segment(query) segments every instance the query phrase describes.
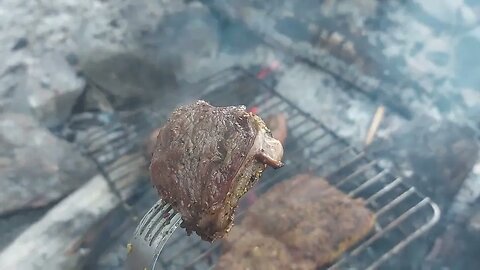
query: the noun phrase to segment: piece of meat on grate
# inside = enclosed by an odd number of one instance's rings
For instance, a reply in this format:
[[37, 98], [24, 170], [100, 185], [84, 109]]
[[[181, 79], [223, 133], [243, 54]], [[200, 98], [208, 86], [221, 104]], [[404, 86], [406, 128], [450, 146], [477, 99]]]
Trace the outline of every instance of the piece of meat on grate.
[[[297, 176], [291, 179], [278, 184], [258, 199], [256, 203], [250, 208], [240, 226], [245, 230], [260, 232], [263, 236], [273, 238], [284, 244], [294, 262], [304, 262], [302, 266], [313, 265], [312, 269], [326, 265], [337, 259], [340, 255], [367, 235], [373, 227], [375, 220], [374, 214], [365, 207], [363, 201], [359, 199], [353, 199], [328, 184], [324, 179], [306, 174]], [[226, 240], [229, 245], [236, 246], [235, 240], [228, 237]], [[228, 255], [236, 250], [232, 249], [224, 254]], [[240, 259], [241, 253], [233, 256]], [[254, 267], [250, 269], [261, 269]]]
[[283, 147], [279, 141], [273, 138], [270, 131], [260, 117], [246, 111], [245, 106], [214, 107], [204, 101], [199, 101], [193, 104], [180, 107], [173, 112], [165, 126], [160, 129], [150, 167], [152, 182], [162, 198], [181, 214], [183, 220], [182, 225], [190, 233], [194, 231], [205, 240], [210, 241], [223, 237], [228, 232], [232, 225], [234, 212], [239, 200], [257, 181], [268, 165], [274, 168], [278, 168], [282, 166]]
[[294, 261], [285, 244], [272, 237], [263, 234], [256, 230], [251, 230], [241, 226], [235, 226], [228, 236], [228, 240], [225, 244], [224, 249], [228, 251], [223, 255], [216, 265], [216, 269], [227, 270], [240, 270], [251, 269], [274, 270], [280, 269], [293, 270], [304, 270], [313, 269], [315, 265], [311, 262], [305, 261]]

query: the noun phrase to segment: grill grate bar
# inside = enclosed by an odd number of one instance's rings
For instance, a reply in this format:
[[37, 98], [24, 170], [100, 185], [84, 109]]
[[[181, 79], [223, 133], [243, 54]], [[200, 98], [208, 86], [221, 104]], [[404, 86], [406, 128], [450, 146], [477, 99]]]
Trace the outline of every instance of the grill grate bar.
[[415, 189], [412, 187], [407, 190], [408, 191], [403, 192], [400, 196], [397, 197], [393, 200], [376, 212], [378, 218], [380, 216], [394, 207], [409, 196], [415, 193]]
[[[273, 102], [265, 108], [260, 108], [260, 110], [258, 111], [262, 112], [273, 111], [273, 108], [283, 105], [282, 100], [278, 99], [274, 102]], [[262, 105], [257, 106], [259, 107]]]
[[[278, 182], [278, 180], [284, 178], [287, 174], [291, 173], [285, 170], [283, 171], [274, 177], [267, 180], [263, 181], [257, 185], [258, 190], [259, 189], [261, 189], [264, 187], [268, 184], [275, 183], [273, 182]], [[332, 157], [325, 161], [326, 162], [332, 161], [342, 155], [340, 154], [341, 155], [336, 155]], [[296, 164], [300, 164], [301, 163], [295, 161], [292, 163]], [[319, 168], [321, 166], [320, 164]], [[291, 166], [290, 164], [289, 166]]]
[[368, 198], [366, 199], [367, 203], [371, 203], [381, 196], [385, 194], [390, 191], [397, 186], [402, 183], [402, 179], [399, 177], [397, 177], [394, 181], [385, 186], [379, 191]]
[[440, 217], [440, 210], [437, 205], [431, 204], [434, 212], [433, 217], [431, 220], [422, 226], [413, 233], [409, 235], [402, 241], [389, 251], [384, 254], [376, 261], [367, 268], [369, 270], [378, 269], [379, 266], [384, 263], [392, 256], [396, 254], [406, 247], [409, 243], [423, 234], [433, 226], [437, 223]]
[[126, 142], [130, 142], [130, 141], [134, 140], [137, 135], [133, 132], [130, 132], [127, 136], [123, 135], [123, 136], [110, 141], [109, 143], [106, 143], [102, 145], [100, 144], [97, 146], [95, 146], [95, 150], [90, 151], [91, 155], [103, 154], [102, 153], [102, 149], [108, 148], [113, 149], [118, 149], [122, 147], [123, 146], [125, 146]]
[[[312, 127], [307, 129], [301, 133], [296, 136], [295, 139], [298, 140], [303, 138], [307, 135], [308, 135], [318, 129], [316, 128], [318, 127], [314, 126]], [[313, 139], [312, 139], [309, 141], [319, 140], [323, 137], [321, 135], [320, 137]], [[326, 134], [325, 132], [324, 134]]]
[[413, 214], [417, 209], [427, 205], [430, 201], [428, 198], [424, 198], [422, 201], [402, 214], [397, 218], [386, 226], [386, 227], [375, 233], [376, 234], [364, 242], [350, 253], [354, 256], [358, 255], [361, 251], [365, 250], [368, 246], [388, 232], [393, 229], [399, 224], [405, 220]]
[[[364, 153], [363, 152], [358, 154], [352, 158], [344, 164], [338, 169], [337, 169], [333, 172], [337, 173], [343, 170], [357, 161], [364, 157]], [[335, 158], [341, 157], [341, 155], [350, 150], [352, 150], [352, 148], [348, 147], [346, 148], [344, 148], [339, 154], [334, 157]], [[320, 168], [323, 168], [328, 165], [325, 163], [321, 164], [314, 170], [319, 172], [321, 171]], [[333, 175], [333, 173], [331, 172], [326, 175]]]
[[91, 140], [88, 148], [86, 149], [93, 149], [89, 152], [93, 154], [94, 154], [103, 150], [103, 147], [109, 146], [113, 142], [115, 142], [121, 140], [125, 138], [125, 131], [121, 130], [117, 130], [117, 131], [110, 132], [105, 136], [99, 138], [95, 140]]
[[307, 122], [308, 124], [308, 120], [306, 119], [301, 119], [303, 120], [299, 122], [293, 126], [289, 127], [290, 129], [294, 130], [300, 127], [301, 126], [306, 124]]
[[[310, 158], [314, 156], [317, 156], [323, 153], [324, 153], [332, 147], [337, 146], [338, 146], [339, 142], [337, 141], [335, 141], [328, 144], [317, 150], [309, 155]], [[346, 153], [352, 149], [350, 147], [346, 147], [339, 151], [338, 154], [333, 156], [328, 160], [326, 161], [332, 161], [341, 157], [346, 154], [348, 154]], [[322, 166], [320, 165], [317, 169], [318, 169]], [[348, 166], [347, 163], [346, 166]]]
[[[280, 104], [277, 104], [272, 106], [268, 109], [261, 109], [260, 113], [266, 118], [270, 117], [272, 114], [282, 112], [287, 110], [288, 109], [288, 105], [283, 104], [280, 99]], [[261, 111], [264, 111], [262, 114]]]
[[[271, 186], [296, 174], [310, 172], [326, 178], [330, 183], [351, 196], [362, 198], [370, 209], [376, 213], [378, 223], [382, 219], [385, 226], [378, 225], [378, 229], [351, 251], [347, 251], [342, 258], [332, 265], [330, 269], [345, 269], [341, 265], [355, 263], [355, 257], [359, 254], [365, 254], [361, 261], [366, 264], [369, 259], [370, 268], [376, 268], [402, 249], [410, 242], [417, 238], [437, 222], [440, 214], [436, 205], [413, 188], [404, 184], [402, 179], [391, 174], [379, 166], [376, 160], [369, 159], [364, 151], [359, 151], [319, 121], [303, 111], [290, 101], [267, 86], [264, 82], [258, 81], [259, 88], [265, 91], [258, 96], [253, 106], [257, 107], [259, 113], [264, 119], [276, 113], [284, 113], [287, 118], [288, 131], [287, 142], [284, 146], [285, 152], [284, 161], [288, 170], [267, 171], [264, 179], [255, 186], [255, 190], [259, 193], [263, 193]], [[185, 249], [173, 247], [175, 254], [164, 259], [165, 265], [184, 265], [188, 268], [197, 266], [202, 269], [211, 269], [215, 267], [216, 256], [220, 251], [218, 244], [205, 249], [200, 245], [204, 242], [197, 237], [193, 239], [179, 236], [170, 241], [167, 245], [179, 245], [183, 239], [189, 239]], [[177, 262], [191, 248], [196, 249], [193, 260]], [[380, 247], [375, 244], [386, 241], [391, 248]], [[247, 209], [241, 209], [236, 216], [240, 218], [245, 215]], [[369, 253], [361, 253], [367, 249]], [[398, 233], [402, 232], [402, 238]]]
[[[343, 179], [336, 183], [335, 184], [336, 187], [338, 187], [360, 175], [362, 173], [366, 172], [366, 170], [371, 168], [374, 164], [375, 166], [376, 161], [371, 161], [371, 162], [361, 167], [354, 172]], [[342, 170], [338, 170], [335, 172], [330, 174], [330, 175], [334, 175], [340, 171]], [[329, 178], [328, 176], [327, 178]]]
[[382, 179], [382, 177], [386, 175], [387, 173], [387, 171], [386, 170], [382, 170], [380, 173], [366, 181], [354, 190], [350, 192], [349, 193], [350, 196], [354, 196], [359, 192], [363, 190], [374, 183]]
[[124, 168], [124, 167], [133, 163], [138, 163], [138, 165], [144, 164], [144, 162], [143, 158], [139, 155], [128, 155], [130, 156], [125, 156], [121, 158], [116, 162], [114, 164], [110, 164], [106, 166], [107, 170], [113, 172], [120, 169]]
[[121, 123], [117, 122], [111, 126], [107, 127], [108, 129], [108, 133], [104, 133], [106, 132], [102, 129], [96, 130], [94, 129], [88, 133], [94, 133], [92, 134], [88, 134], [88, 140], [92, 142], [94, 142], [107, 135], [112, 132], [119, 131], [120, 129], [120, 131], [124, 129], [124, 127]]

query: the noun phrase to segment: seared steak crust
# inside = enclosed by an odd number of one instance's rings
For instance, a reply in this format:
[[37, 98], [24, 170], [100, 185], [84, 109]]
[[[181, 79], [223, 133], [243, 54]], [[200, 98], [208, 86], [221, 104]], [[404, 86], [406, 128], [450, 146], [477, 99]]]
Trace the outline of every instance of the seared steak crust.
[[[237, 264], [245, 263], [238, 266], [238, 269], [262, 269], [250, 264], [252, 253], [244, 252], [245, 248], [255, 248], [238, 239], [249, 238], [248, 234], [259, 234], [263, 237], [277, 239], [277, 249], [282, 245], [288, 250], [287, 255], [292, 258], [290, 263], [282, 267], [282, 269], [305, 269], [314, 270], [333, 262], [344, 252], [367, 235], [374, 226], [375, 216], [365, 205], [364, 201], [360, 199], [353, 199], [331, 186], [322, 178], [304, 174], [276, 185], [256, 201], [248, 211], [242, 223], [234, 229], [234, 233], [226, 239], [227, 250], [220, 260], [218, 269], [228, 269], [219, 267], [225, 265], [224, 259], [237, 258]], [[245, 234], [236, 237], [237, 231]], [[266, 255], [263, 260], [271, 260]], [[256, 265], [261, 265], [257, 260]]]
[[194, 231], [205, 240], [212, 241], [228, 232], [233, 222], [233, 212], [238, 203], [238, 199], [257, 181], [267, 164], [277, 168], [282, 166], [281, 160], [283, 149], [280, 143], [272, 138], [270, 133], [263, 122], [259, 117], [247, 112], [244, 106], [214, 107], [203, 101], [199, 101], [194, 104], [181, 107], [174, 111], [165, 126], [160, 129], [150, 167], [152, 182], [163, 199], [181, 213], [183, 221], [182, 226], [186, 228], [188, 233]]

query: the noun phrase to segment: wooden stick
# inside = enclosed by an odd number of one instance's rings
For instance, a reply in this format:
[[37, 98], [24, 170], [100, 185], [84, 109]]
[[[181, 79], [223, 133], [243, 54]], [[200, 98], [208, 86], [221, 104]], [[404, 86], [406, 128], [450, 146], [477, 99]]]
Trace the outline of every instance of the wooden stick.
[[379, 106], [376, 111], [372, 119], [370, 127], [369, 127], [365, 141], [365, 146], [367, 146], [371, 144], [373, 140], [384, 117], [385, 110], [385, 106]]
[[[83, 257], [88, 254], [88, 250], [82, 250], [78, 245], [88, 232], [90, 228], [96, 224], [110, 212], [123, 202], [118, 197], [112, 190], [103, 176], [98, 175], [89, 180], [86, 184], [63, 200], [54, 207], [43, 217], [31, 226], [0, 253], [0, 269], [22, 269], [26, 270], [43, 269], [57, 269], [61, 270], [72, 269], [78, 269]], [[130, 168], [131, 173], [121, 178], [115, 179], [115, 186], [119, 188], [121, 195], [125, 198], [131, 195], [138, 183], [139, 177], [144, 171], [143, 163], [133, 162], [124, 166]]]

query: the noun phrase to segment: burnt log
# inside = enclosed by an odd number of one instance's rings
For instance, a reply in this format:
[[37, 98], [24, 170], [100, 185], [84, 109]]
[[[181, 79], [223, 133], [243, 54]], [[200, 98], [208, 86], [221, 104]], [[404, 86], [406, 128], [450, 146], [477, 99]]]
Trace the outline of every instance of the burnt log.
[[[0, 269], [23, 269], [27, 270], [42, 269], [46, 266], [50, 269], [77, 269], [81, 267], [90, 250], [82, 245], [93, 228], [113, 210], [122, 205], [125, 199], [131, 196], [138, 186], [140, 180], [146, 171], [145, 167], [146, 161], [140, 154], [126, 155], [115, 162], [108, 168], [110, 181], [102, 175], [95, 176], [84, 185], [61, 201], [43, 217], [27, 229], [0, 253]], [[115, 190], [111, 189], [113, 184]]]

